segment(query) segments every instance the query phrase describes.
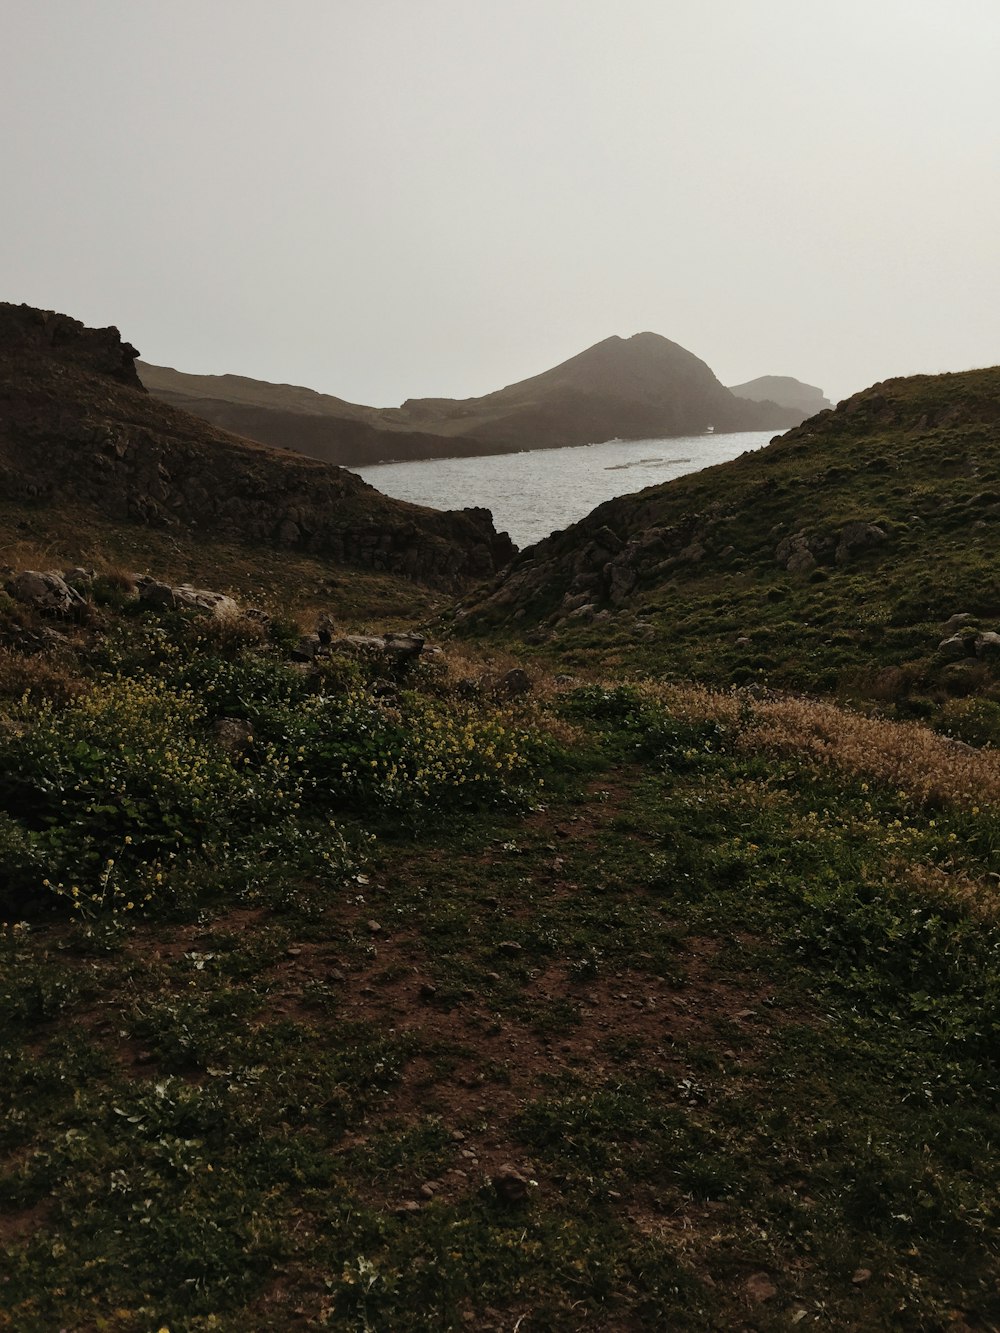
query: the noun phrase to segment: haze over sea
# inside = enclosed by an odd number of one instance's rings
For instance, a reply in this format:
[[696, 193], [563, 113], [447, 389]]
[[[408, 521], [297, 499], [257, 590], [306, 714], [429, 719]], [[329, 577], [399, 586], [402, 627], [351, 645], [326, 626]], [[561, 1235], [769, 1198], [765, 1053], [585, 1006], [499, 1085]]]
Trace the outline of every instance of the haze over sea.
[[507, 532], [521, 549], [582, 518], [606, 499], [646, 488], [760, 448], [776, 437], [772, 430], [658, 439], [620, 440], [569, 448], [541, 449], [521, 453], [381, 464], [350, 469], [390, 497], [442, 509], [458, 509], [475, 506], [491, 509], [497, 530]]

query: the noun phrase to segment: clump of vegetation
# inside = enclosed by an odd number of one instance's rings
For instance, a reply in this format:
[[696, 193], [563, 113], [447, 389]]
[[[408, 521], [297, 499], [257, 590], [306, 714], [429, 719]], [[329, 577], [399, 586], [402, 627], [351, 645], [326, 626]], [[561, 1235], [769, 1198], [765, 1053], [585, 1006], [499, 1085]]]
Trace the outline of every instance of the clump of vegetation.
[[330, 834], [332, 820], [426, 822], [466, 810], [522, 804], [529, 798], [539, 743], [528, 728], [488, 702], [455, 701], [378, 680], [375, 669], [349, 663], [306, 676], [261, 644], [221, 629], [206, 633], [182, 622], [179, 636], [155, 623], [118, 631], [97, 653], [98, 673], [67, 688], [63, 675], [32, 660], [31, 687], [7, 701], [0, 716], [0, 800], [6, 912], [41, 902], [48, 893], [90, 914], [122, 903], [129, 910], [172, 901], [200, 865], [207, 880], [266, 853], [300, 862], [303, 845], [313, 845], [312, 863], [339, 861], [340, 833]]

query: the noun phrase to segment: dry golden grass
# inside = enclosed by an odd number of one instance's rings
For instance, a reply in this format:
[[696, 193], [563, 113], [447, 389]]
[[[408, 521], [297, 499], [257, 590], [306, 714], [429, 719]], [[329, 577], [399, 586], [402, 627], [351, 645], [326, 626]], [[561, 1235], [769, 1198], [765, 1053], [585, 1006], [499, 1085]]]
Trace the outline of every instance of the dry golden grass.
[[1000, 751], [974, 749], [917, 724], [867, 717], [830, 703], [792, 697], [754, 699], [739, 693], [715, 693], [697, 686], [652, 687], [661, 701], [682, 717], [715, 721], [734, 729], [739, 748], [797, 758], [890, 785], [922, 804], [977, 805], [1000, 805]]
[[997, 883], [992, 880], [977, 880], [958, 872], [949, 873], [940, 867], [925, 863], [913, 863], [899, 866], [900, 880], [924, 901], [932, 900], [962, 916], [967, 916], [986, 925], [995, 925], [1000, 919], [1000, 895]]
[[28, 656], [0, 648], [0, 699], [18, 699], [27, 694], [32, 700], [39, 701], [48, 698], [62, 704], [77, 695], [84, 687], [84, 683], [69, 666], [63, 664], [49, 655], [38, 655]]

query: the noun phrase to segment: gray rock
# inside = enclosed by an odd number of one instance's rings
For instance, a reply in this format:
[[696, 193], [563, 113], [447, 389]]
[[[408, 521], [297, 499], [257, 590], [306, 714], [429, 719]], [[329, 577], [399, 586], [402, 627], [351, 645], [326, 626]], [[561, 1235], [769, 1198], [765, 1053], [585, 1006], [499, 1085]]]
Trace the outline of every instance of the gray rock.
[[15, 575], [7, 584], [7, 590], [15, 599], [40, 611], [56, 615], [71, 615], [85, 605], [84, 598], [57, 573], [26, 570]]
[[592, 534], [592, 540], [606, 551], [613, 555], [621, 551], [624, 544], [620, 538], [607, 526], [603, 526]]
[[638, 578], [635, 570], [623, 565], [610, 565], [609, 570], [610, 583], [609, 592], [609, 598], [614, 605], [618, 606], [622, 605], [637, 584]]
[[874, 524], [864, 521], [855, 521], [844, 526], [840, 531], [835, 552], [836, 564], [843, 565], [860, 553], [883, 543], [886, 539], [886, 533]]
[[313, 661], [322, 647], [319, 635], [315, 634], [309, 634], [301, 636], [291, 655], [294, 661], [307, 663]]
[[775, 557], [778, 563], [791, 573], [807, 573], [816, 567], [817, 562], [810, 546], [810, 540], [803, 530], [791, 536], [786, 537], [776, 546]]
[[425, 639], [419, 635], [409, 634], [390, 634], [383, 637], [383, 652], [398, 663], [408, 663], [416, 660], [424, 650], [425, 644]]
[[194, 588], [191, 584], [183, 584], [174, 588], [175, 605], [181, 607], [210, 614], [220, 619], [232, 618], [239, 615], [239, 608], [235, 600], [227, 595], [214, 591]]
[[977, 657], [993, 659], [1000, 657], [1000, 634], [988, 630], [976, 636], [974, 643], [974, 647]]
[[234, 618], [240, 614], [239, 607], [233, 598], [215, 591], [195, 588], [189, 584], [174, 586], [146, 577], [138, 580], [139, 597], [141, 601], [152, 606], [173, 609], [186, 609], [215, 616], [221, 619]]
[[680, 551], [677, 558], [682, 561], [693, 563], [698, 563], [703, 559], [706, 553], [706, 549], [701, 542], [694, 540]]
[[965, 637], [961, 635], [954, 635], [940, 641], [937, 648], [938, 653], [948, 660], [955, 661], [965, 658], [967, 654], [967, 645]]
[[973, 621], [976, 618], [970, 613], [955, 613], [948, 619], [942, 627], [942, 633], [946, 636], [954, 635], [960, 627]]
[[234, 757], [244, 755], [249, 751], [252, 740], [252, 729], [249, 723], [243, 719], [226, 717], [217, 719], [212, 726], [213, 737], [223, 750]]
[[502, 676], [497, 682], [494, 693], [510, 698], [522, 696], [530, 692], [532, 688], [532, 680], [522, 668], [513, 668]]
[[[330, 640], [329, 647], [331, 651], [364, 657], [383, 657], [399, 665], [413, 663], [424, 650], [425, 640], [419, 635], [390, 634], [383, 636], [359, 635], [345, 635]], [[316, 638], [318, 644], [320, 636], [306, 636]]]
[[797, 551], [790, 556], [785, 567], [789, 573], [808, 573], [817, 567], [817, 561], [809, 550]]
[[63, 580], [69, 585], [77, 590], [92, 588], [95, 576], [95, 570], [78, 566], [66, 569], [62, 573]]
[[168, 584], [149, 578], [140, 578], [137, 582], [140, 600], [152, 606], [173, 608], [176, 604], [173, 588]]

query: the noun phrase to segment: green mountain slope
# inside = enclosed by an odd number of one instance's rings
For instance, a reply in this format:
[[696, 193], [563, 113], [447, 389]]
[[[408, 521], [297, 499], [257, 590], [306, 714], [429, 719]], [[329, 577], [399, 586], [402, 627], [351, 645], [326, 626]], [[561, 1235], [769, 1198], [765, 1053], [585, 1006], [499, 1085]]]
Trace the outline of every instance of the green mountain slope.
[[[1000, 630], [1000, 592], [995, 561], [1000, 509], [1000, 368], [897, 380], [882, 383], [805, 422], [759, 452], [605, 504], [579, 523], [522, 553], [512, 567], [465, 608], [462, 623], [475, 632], [498, 626], [603, 658], [675, 675], [690, 673], [719, 684], [760, 679], [771, 683], [828, 689], [849, 685], [905, 693], [942, 685], [956, 690], [991, 687], [995, 642], [976, 633]], [[970, 617], [957, 640], [939, 652], [944, 623], [959, 613]]]

